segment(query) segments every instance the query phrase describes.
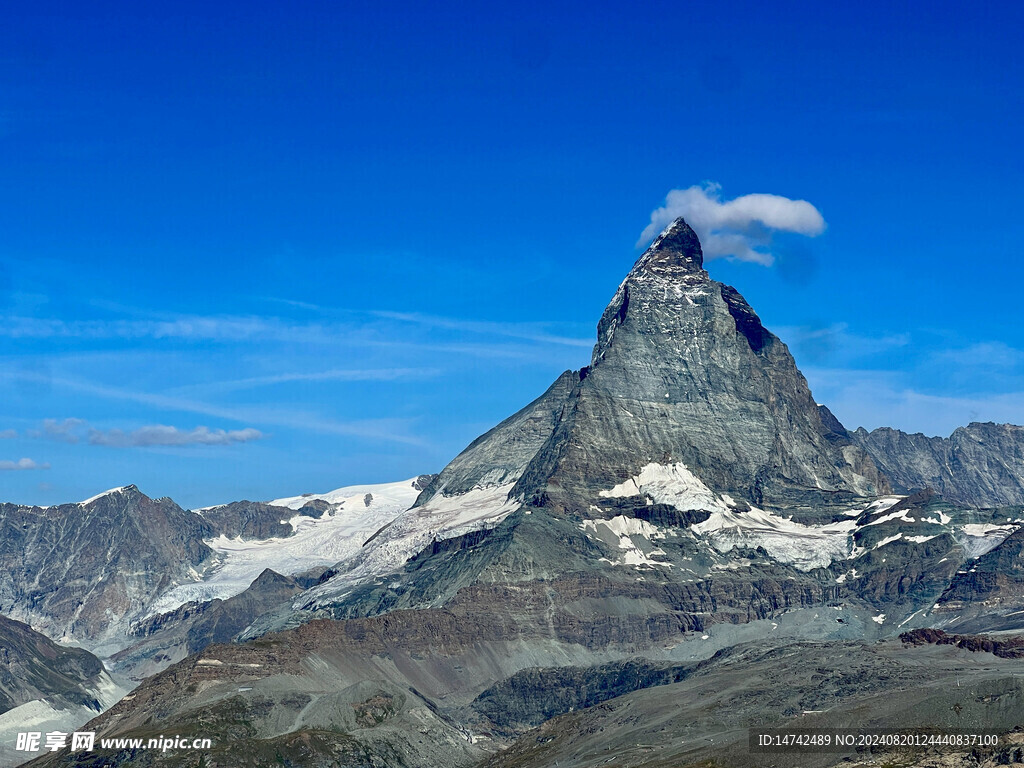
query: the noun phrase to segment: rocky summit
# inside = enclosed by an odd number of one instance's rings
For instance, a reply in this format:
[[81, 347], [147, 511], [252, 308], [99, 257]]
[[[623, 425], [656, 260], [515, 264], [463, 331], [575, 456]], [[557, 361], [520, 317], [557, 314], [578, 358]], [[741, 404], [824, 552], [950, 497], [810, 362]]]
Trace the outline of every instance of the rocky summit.
[[[48, 754], [39, 765], [345, 766], [768, 765], [746, 749], [748, 725], [839, 728], [863, 725], [866, 711], [880, 712], [878, 725], [1011, 728], [1024, 718], [1024, 689], [1015, 672], [1024, 627], [1020, 559], [1024, 521], [1021, 428], [973, 425], [944, 440], [887, 431], [851, 432], [814, 398], [788, 350], [735, 289], [709, 278], [696, 233], [679, 218], [637, 259], [601, 317], [590, 366], [562, 374], [540, 397], [474, 441], [438, 475], [395, 484], [207, 509], [193, 516], [173, 573], [129, 632], [136, 640], [109, 661], [146, 677], [132, 695], [90, 723], [102, 738], [202, 731], [216, 743], [208, 753], [158, 754], [116, 746], [96, 755]], [[998, 763], [1016, 756], [1015, 748], [975, 753], [965, 765]], [[253, 559], [278, 551], [283, 570], [252, 571]], [[808, 758], [807, 765], [830, 766], [859, 757], [853, 752]], [[308, 548], [339, 553], [340, 560], [317, 568]], [[19, 523], [43, 511], [7, 510]], [[215, 568], [205, 566], [211, 546], [219, 546]], [[163, 517], [185, 513], [160, 501]], [[974, 635], [1003, 632], [999, 644]]]
[[764, 327], [755, 312], [734, 288], [712, 280], [705, 271], [699, 239], [685, 221], [679, 218], [652, 243], [623, 281], [601, 318], [591, 364], [568, 395], [552, 433], [519, 479], [513, 493], [534, 504], [584, 511], [597, 501], [600, 493], [641, 475], [645, 467], [683, 464], [712, 490], [765, 507], [784, 507], [847, 496], [887, 493], [889, 486], [865, 452], [850, 441], [831, 442], [816, 404], [786, 345]]

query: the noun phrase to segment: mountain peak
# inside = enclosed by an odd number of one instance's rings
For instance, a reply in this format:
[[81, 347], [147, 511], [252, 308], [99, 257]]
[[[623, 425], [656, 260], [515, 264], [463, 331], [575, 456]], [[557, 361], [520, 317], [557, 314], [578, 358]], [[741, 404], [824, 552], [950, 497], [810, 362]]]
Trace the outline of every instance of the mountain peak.
[[658, 235], [638, 261], [635, 268], [669, 276], [684, 274], [700, 273], [703, 268], [703, 255], [698, 236], [681, 216], [675, 220]]
[[702, 248], [695, 231], [679, 217], [654, 240], [621, 284], [601, 317], [591, 363], [566, 400], [551, 435], [523, 472], [512, 493], [539, 505], [549, 505], [585, 515], [605, 508], [606, 492], [653, 465], [665, 469], [681, 464], [710, 489], [763, 506], [787, 508], [834, 498], [837, 493], [872, 495], [887, 489], [875, 466], [841, 433], [824, 425], [806, 381], [785, 345], [765, 328], [754, 310], [734, 288], [713, 280], [703, 268]]
[[142, 495], [137, 486], [133, 484], [129, 485], [113, 488], [76, 503], [81, 506], [86, 506], [105, 497], [117, 494]]

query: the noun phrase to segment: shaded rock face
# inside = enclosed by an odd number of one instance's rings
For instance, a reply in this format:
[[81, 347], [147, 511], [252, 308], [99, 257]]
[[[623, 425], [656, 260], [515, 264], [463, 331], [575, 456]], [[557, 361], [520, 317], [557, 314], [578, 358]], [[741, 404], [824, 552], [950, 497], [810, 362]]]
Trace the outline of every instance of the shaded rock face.
[[472, 709], [486, 720], [489, 729], [506, 737], [513, 737], [554, 717], [572, 711], [589, 707], [636, 690], [679, 682], [686, 677], [695, 665], [673, 665], [633, 659], [588, 667], [532, 668], [523, 670], [492, 686], [478, 696], [471, 705]]
[[268, 568], [243, 592], [225, 600], [217, 599], [203, 603], [189, 602], [170, 612], [153, 616], [131, 627], [130, 634], [140, 639], [112, 657], [113, 669], [136, 680], [160, 671], [188, 655], [197, 653], [213, 643], [227, 643], [264, 613], [292, 598], [310, 584], [280, 574]]
[[947, 588], [938, 600], [933, 612], [935, 619], [944, 622], [944, 626], [965, 632], [1019, 630], [1024, 627], [1024, 556], [1024, 528], [1014, 532], [995, 548], [975, 560], [963, 564], [953, 576]]
[[270, 569], [266, 569], [244, 592], [224, 601], [216, 601], [212, 609], [207, 611], [193, 624], [188, 633], [187, 650], [190, 654], [198, 652], [210, 644], [229, 642], [259, 615], [303, 590], [294, 580]]
[[[870, 644], [836, 643], [823, 644], [801, 643], [779, 649], [765, 649], [759, 644], [726, 650], [707, 661], [678, 683], [645, 687], [602, 704], [562, 715], [523, 735], [516, 743], [483, 764], [480, 768], [589, 768], [600, 765], [676, 767], [831, 766], [914, 766], [936, 768], [986, 768], [1017, 763], [1021, 753], [1018, 726], [1024, 686], [1013, 674], [1021, 662], [929, 644], [888, 643]], [[874, 748], [870, 756], [852, 746], [847, 752], [770, 756], [753, 753], [748, 742], [750, 727], [830, 731], [864, 728], [865, 719], [878, 726], [943, 733], [969, 722], [1002, 734], [997, 747], [956, 750], [947, 746], [917, 750]]]
[[215, 555], [202, 541], [212, 533], [199, 517], [184, 510], [169, 499], [152, 500], [132, 485], [83, 503], [44, 508], [0, 504], [0, 611], [14, 618], [28, 620], [51, 637], [68, 637], [88, 643], [101, 638], [115, 623], [141, 609], [157, 593]]
[[216, 534], [222, 534], [228, 538], [261, 539], [291, 536], [295, 531], [287, 521], [297, 514], [309, 517], [319, 517], [331, 506], [325, 502], [318, 503], [309, 502], [297, 511], [260, 502], [239, 501], [203, 510], [200, 514]]
[[911, 434], [889, 428], [881, 428], [868, 432], [862, 428], [850, 433], [850, 438], [867, 453], [890, 479], [895, 490], [903, 492], [930, 487], [950, 501], [966, 505], [989, 506], [1024, 504], [1024, 426], [976, 422], [956, 429], [949, 438], [929, 437], [919, 433]]
[[1024, 637], [1018, 636], [992, 638], [983, 636], [949, 634], [943, 631], [929, 628], [922, 628], [900, 634], [900, 640], [904, 643], [910, 645], [935, 644], [940, 645], [952, 645], [973, 652], [986, 652], [1002, 658], [1017, 659], [1024, 658]]
[[28, 625], [0, 616], [0, 714], [33, 700], [46, 699], [54, 704], [83, 705], [99, 711], [101, 707], [90, 687], [95, 687], [104, 669], [102, 663], [90, 653], [82, 649], [63, 647], [31, 629]]
[[601, 489], [608, 489], [638, 473], [644, 465], [682, 462], [709, 487], [768, 506], [803, 504], [836, 494], [872, 495], [888, 489], [872, 462], [851, 442], [836, 444], [785, 344], [764, 328], [755, 312], [735, 289], [710, 279], [703, 267], [699, 242], [690, 227], [680, 218], [655, 240], [629, 273], [601, 318], [591, 364], [569, 392], [552, 433], [528, 465], [513, 492], [533, 504], [585, 511]]

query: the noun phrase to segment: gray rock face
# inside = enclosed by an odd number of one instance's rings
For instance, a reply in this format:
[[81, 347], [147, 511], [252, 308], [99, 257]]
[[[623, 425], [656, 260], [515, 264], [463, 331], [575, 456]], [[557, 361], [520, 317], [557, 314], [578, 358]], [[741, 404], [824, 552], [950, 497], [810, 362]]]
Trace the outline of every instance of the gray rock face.
[[51, 637], [70, 637], [88, 644], [101, 639], [115, 623], [144, 607], [157, 593], [212, 557], [214, 553], [202, 541], [211, 531], [198, 516], [184, 510], [169, 499], [152, 500], [133, 486], [127, 486], [87, 502], [45, 508], [0, 504], [0, 613], [28, 621]]
[[83, 649], [63, 647], [31, 629], [28, 625], [0, 616], [0, 714], [33, 700], [46, 699], [54, 705], [82, 705], [99, 711], [101, 707], [90, 688], [95, 688], [104, 669], [99, 659]]
[[600, 489], [608, 489], [639, 473], [644, 465], [681, 462], [713, 489], [769, 506], [786, 506], [840, 494], [869, 495], [887, 491], [886, 482], [856, 445], [834, 443], [804, 380], [786, 346], [763, 326], [755, 312], [733, 288], [711, 280], [703, 268], [700, 245], [691, 228], [680, 218], [652, 243], [623, 282], [601, 318], [591, 364], [571, 389], [552, 433], [529, 464], [513, 492], [538, 505], [586, 511]]
[[484, 691], [473, 701], [472, 708], [486, 720], [486, 727], [502, 736], [513, 737], [554, 717], [576, 710], [586, 708], [640, 689], [675, 683], [685, 678], [696, 665], [676, 665], [631, 659], [627, 661], [584, 667], [529, 668], [518, 672]]
[[137, 680], [161, 671], [174, 662], [201, 651], [211, 644], [231, 642], [235, 636], [261, 615], [296, 595], [308, 584], [280, 574], [268, 568], [243, 592], [225, 600], [217, 599], [203, 603], [189, 602], [170, 612], [150, 617], [132, 627], [130, 632], [140, 640], [112, 657], [113, 670]]
[[850, 433], [851, 439], [865, 451], [891, 480], [895, 490], [902, 492], [929, 487], [950, 501], [967, 505], [990, 506], [1024, 504], [1024, 427], [1005, 424], [974, 423], [956, 429], [949, 438], [929, 437], [919, 433], [911, 434], [889, 428], [881, 428], [868, 432], [862, 428]]
[[260, 502], [239, 501], [203, 510], [200, 514], [216, 534], [222, 534], [230, 538], [239, 537], [246, 539], [261, 539], [290, 536], [295, 532], [287, 521], [297, 514], [312, 517], [319, 517], [328, 504], [317, 504], [310, 502], [297, 511]]
[[[623, 766], [722, 766], [750, 768], [766, 766], [834, 767], [899, 765], [938, 768], [992, 768], [1019, 763], [1022, 753], [1017, 730], [1022, 687], [1014, 672], [1021, 661], [946, 645], [889, 643], [801, 643], [782, 648], [767, 648], [760, 642], [727, 650], [704, 663], [681, 682], [645, 688], [591, 708], [577, 710], [551, 720], [520, 738], [514, 745], [483, 764], [480, 768], [590, 768], [604, 764]], [[999, 747], [955, 751], [946, 746], [919, 750], [874, 749], [870, 756], [852, 747], [846, 752], [760, 756], [749, 747], [750, 727], [833, 732], [865, 728], [865, 719], [876, 726], [953, 732], [960, 723], [976, 723], [1011, 736], [999, 739]]]
[[1024, 625], [1024, 527], [1013, 533], [995, 548], [975, 560], [965, 563], [950, 580], [948, 587], [938, 600], [933, 613], [935, 625], [940, 625], [963, 632], [1021, 631]]

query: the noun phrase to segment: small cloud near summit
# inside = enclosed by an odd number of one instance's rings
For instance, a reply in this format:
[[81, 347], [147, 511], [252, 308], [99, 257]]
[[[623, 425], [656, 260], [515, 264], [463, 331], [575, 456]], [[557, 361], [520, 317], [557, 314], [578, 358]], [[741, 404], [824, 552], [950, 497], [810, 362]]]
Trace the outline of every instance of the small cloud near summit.
[[822, 233], [827, 226], [820, 212], [810, 202], [769, 194], [750, 194], [722, 202], [719, 184], [708, 182], [685, 189], [673, 189], [667, 194], [665, 204], [651, 213], [651, 223], [645, 228], [638, 242], [638, 247], [645, 245], [674, 220], [682, 216], [700, 238], [705, 260], [724, 257], [769, 265], [775, 260], [770, 250], [772, 231], [790, 232], [813, 237]]

